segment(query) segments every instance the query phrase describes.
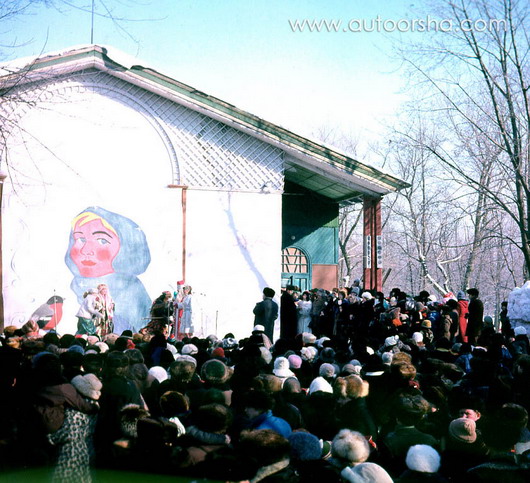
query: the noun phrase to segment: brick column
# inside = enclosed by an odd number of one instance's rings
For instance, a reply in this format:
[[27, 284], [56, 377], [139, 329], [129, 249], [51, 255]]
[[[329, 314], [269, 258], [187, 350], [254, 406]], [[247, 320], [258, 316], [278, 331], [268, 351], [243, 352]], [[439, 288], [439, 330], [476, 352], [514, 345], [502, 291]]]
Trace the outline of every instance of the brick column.
[[377, 198], [365, 196], [363, 202], [363, 285], [366, 290], [371, 290], [382, 291], [382, 230], [381, 207], [381, 198]]

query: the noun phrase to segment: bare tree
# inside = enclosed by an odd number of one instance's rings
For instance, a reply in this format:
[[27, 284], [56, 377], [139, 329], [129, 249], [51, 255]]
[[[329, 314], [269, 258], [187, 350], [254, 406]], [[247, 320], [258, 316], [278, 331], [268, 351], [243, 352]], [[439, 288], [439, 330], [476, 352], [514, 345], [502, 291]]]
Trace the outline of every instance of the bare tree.
[[[427, 42], [403, 54], [420, 83], [416, 84], [418, 91], [429, 92], [429, 98], [424, 97], [419, 105], [423, 111], [430, 111], [444, 137], [444, 141], [435, 143], [428, 139], [421, 140], [421, 146], [445, 166], [459, 182], [475, 191], [480, 212], [476, 212], [474, 226], [478, 231], [484, 227], [483, 213], [493, 208], [498, 209], [513, 221], [518, 230], [517, 240], [512, 240], [522, 252], [527, 274], [530, 269], [530, 230], [529, 221], [530, 203], [529, 160], [530, 102], [528, 98], [529, 80], [529, 11], [527, 2], [516, 0], [439, 0], [433, 3], [439, 8], [440, 17], [450, 19], [457, 28], [447, 32], [439, 32]], [[469, 272], [464, 277], [465, 285], [469, 282], [475, 261], [472, 257], [468, 262]]]

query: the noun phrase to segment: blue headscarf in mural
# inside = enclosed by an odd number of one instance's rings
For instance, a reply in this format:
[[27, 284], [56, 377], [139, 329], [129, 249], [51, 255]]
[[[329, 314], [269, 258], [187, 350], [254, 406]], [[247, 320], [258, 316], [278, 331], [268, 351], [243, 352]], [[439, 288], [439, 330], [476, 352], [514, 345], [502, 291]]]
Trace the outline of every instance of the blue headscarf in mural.
[[77, 294], [78, 303], [82, 303], [84, 293], [102, 283], [106, 283], [115, 302], [114, 323], [114, 331], [119, 334], [126, 329], [137, 331], [146, 325], [150, 310], [151, 301], [142, 283], [137, 277], [147, 269], [151, 260], [150, 253], [145, 234], [137, 224], [128, 218], [99, 207], [88, 207], [73, 219], [68, 248], [64, 261], [74, 276], [70, 287]]

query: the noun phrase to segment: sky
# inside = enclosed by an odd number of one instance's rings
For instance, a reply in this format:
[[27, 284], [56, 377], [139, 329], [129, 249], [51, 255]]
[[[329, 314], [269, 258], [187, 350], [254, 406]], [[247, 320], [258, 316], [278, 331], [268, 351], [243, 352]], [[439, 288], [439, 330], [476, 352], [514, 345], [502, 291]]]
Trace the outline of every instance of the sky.
[[[96, 15], [94, 22], [94, 43], [112, 46], [139, 59], [139, 64], [153, 68], [180, 81], [302, 135], [317, 138], [324, 132], [332, 132], [336, 138], [344, 136], [358, 144], [358, 158], [371, 159], [369, 144], [384, 136], [385, 126], [392, 122], [407, 97], [399, 60], [392, 47], [409, 34], [382, 28], [379, 32], [360, 32], [360, 20], [370, 21], [377, 18], [395, 21], [416, 16], [417, 7], [409, 0], [221, 0], [94, 0], [96, 13], [105, 13], [105, 7], [113, 11], [115, 21]], [[60, 50], [76, 45], [91, 43], [91, 0], [53, 0], [56, 6], [36, 5], [1, 25], [0, 42], [3, 46], [18, 45], [2, 48], [6, 60]], [[341, 22], [338, 32], [316, 31], [293, 32], [294, 21], [323, 20]], [[346, 27], [353, 20], [351, 31]]]

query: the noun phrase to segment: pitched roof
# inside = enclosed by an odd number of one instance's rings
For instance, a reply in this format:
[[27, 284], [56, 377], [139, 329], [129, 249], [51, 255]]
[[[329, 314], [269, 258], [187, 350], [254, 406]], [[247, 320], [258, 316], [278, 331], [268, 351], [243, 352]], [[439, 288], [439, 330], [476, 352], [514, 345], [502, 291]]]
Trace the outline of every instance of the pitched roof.
[[347, 202], [365, 195], [380, 196], [407, 187], [407, 183], [389, 174], [354, 159], [338, 151], [311, 140], [240, 109], [235, 106], [162, 74], [153, 69], [135, 64], [135, 60], [113, 49], [95, 45], [76, 47], [30, 59], [22, 59], [3, 67], [3, 88], [48, 78], [54, 75], [71, 73], [90, 68], [95, 68], [222, 122], [285, 151], [285, 176], [287, 180], [294, 182], [338, 202]]

